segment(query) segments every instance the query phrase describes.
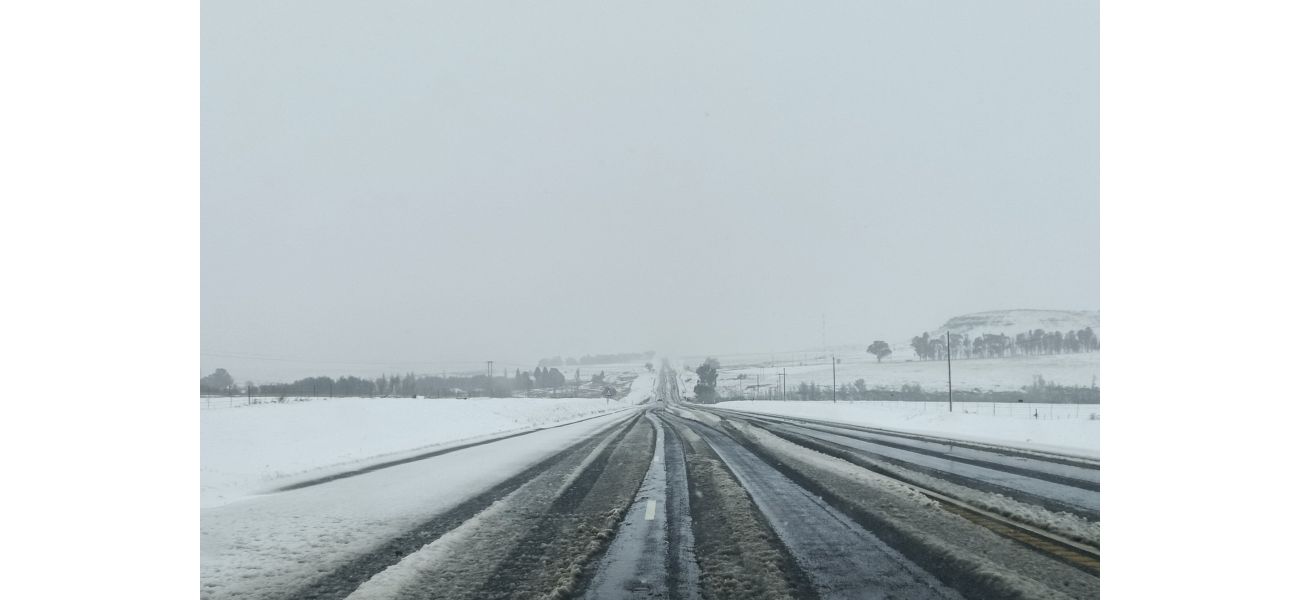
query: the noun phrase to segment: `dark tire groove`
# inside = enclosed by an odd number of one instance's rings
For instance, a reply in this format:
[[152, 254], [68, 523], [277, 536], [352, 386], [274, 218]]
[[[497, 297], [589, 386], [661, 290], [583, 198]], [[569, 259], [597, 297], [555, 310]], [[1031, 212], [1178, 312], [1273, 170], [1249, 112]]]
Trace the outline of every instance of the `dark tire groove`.
[[[693, 600], [699, 598], [699, 567], [696, 561], [691, 512], [691, 499], [686, 468], [684, 445], [674, 428], [663, 419], [665, 445], [663, 458], [666, 469], [666, 515], [669, 525], [667, 533], [669, 562], [670, 567], [667, 576], [667, 586], [670, 600]], [[665, 413], [660, 412], [661, 419]]]

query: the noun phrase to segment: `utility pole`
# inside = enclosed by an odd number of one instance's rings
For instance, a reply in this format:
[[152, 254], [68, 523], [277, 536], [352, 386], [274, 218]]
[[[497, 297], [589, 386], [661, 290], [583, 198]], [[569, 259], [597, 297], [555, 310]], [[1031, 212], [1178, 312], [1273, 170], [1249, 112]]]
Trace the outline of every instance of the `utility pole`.
[[950, 413], [953, 409], [952, 378], [951, 361], [951, 344], [950, 331], [946, 331], [947, 360], [948, 374], [948, 385], [949, 407]]
[[787, 376], [785, 367], [783, 367], [781, 375], [782, 385], [782, 400], [785, 401], [787, 400], [786, 389], [786, 380]]
[[831, 357], [832, 361], [832, 372], [833, 376], [832, 391], [832, 400], [834, 404], [837, 400], [837, 390], [836, 367], [836, 360], [834, 355], [832, 353]]

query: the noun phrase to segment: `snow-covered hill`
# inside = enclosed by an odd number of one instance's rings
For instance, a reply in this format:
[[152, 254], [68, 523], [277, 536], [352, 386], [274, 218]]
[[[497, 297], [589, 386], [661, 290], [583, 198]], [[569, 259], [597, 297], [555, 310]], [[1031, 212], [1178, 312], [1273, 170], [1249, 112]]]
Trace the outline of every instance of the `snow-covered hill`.
[[950, 330], [954, 334], [966, 334], [976, 337], [987, 333], [1013, 335], [1042, 328], [1046, 332], [1059, 331], [1081, 330], [1089, 326], [1100, 335], [1100, 324], [1099, 311], [1075, 311], [1020, 309], [1012, 309], [965, 314], [950, 319], [942, 326], [930, 332], [932, 338]]

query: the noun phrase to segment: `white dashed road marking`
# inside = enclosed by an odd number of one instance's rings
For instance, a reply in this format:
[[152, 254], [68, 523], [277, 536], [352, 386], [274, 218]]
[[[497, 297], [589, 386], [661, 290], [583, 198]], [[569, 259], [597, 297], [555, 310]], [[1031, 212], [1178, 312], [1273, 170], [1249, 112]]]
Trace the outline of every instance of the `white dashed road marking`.
[[653, 520], [655, 515], [656, 501], [654, 500], [648, 500], [647, 507], [645, 515], [645, 520]]

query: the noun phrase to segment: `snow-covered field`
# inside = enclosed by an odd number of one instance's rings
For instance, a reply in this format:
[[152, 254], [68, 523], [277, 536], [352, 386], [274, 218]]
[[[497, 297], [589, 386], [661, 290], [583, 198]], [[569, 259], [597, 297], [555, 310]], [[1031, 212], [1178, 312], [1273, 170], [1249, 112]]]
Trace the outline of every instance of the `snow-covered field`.
[[[1066, 386], [1100, 386], [1100, 352], [1087, 353], [956, 360], [952, 361], [952, 377], [954, 389], [972, 391], [1015, 391], [1032, 384], [1035, 376], [1042, 376], [1046, 381]], [[948, 368], [946, 361], [887, 360], [877, 363], [875, 358], [864, 353], [837, 355], [841, 361], [835, 368], [835, 378], [841, 386], [862, 378], [868, 388], [882, 387], [894, 389], [907, 384], [919, 385], [926, 390], [947, 390]], [[802, 382], [828, 386], [832, 383], [832, 366], [829, 359], [819, 360], [812, 359], [802, 364], [777, 364], [772, 367], [749, 366], [728, 368], [728, 364], [723, 361], [718, 382], [719, 391], [725, 394], [744, 388], [749, 396], [754, 394], [753, 386], [757, 383], [765, 397], [770, 389], [780, 393], [780, 374], [784, 369], [788, 394]]]
[[606, 373], [607, 379], [612, 380], [616, 378], [648, 373], [644, 366], [645, 362], [650, 362], [658, 370], [659, 359], [655, 358], [648, 361], [643, 361], [636, 363], [615, 363], [580, 365], [576, 366], [570, 365], [555, 367], [565, 375], [566, 379], [570, 379], [580, 375], [582, 379], [589, 380], [591, 376], [602, 372]]
[[[958, 403], [950, 414], [946, 403], [895, 402], [865, 402], [733, 401], [716, 404], [717, 408], [831, 421], [1006, 446], [1100, 458], [1100, 419], [1091, 417], [1100, 413], [1099, 405]], [[1032, 411], [1039, 411], [1036, 419]]]
[[[737, 395], [743, 390], [750, 398], [766, 397], [770, 390], [780, 391], [780, 374], [785, 371], [787, 392], [804, 382], [821, 386], [832, 384], [831, 355], [839, 359], [834, 379], [841, 385], [850, 385], [862, 378], [868, 388], [896, 389], [904, 385], [918, 385], [929, 391], [947, 390], [948, 381], [947, 361], [922, 361], [914, 352], [908, 339], [889, 341], [893, 353], [880, 362], [866, 351], [867, 343], [794, 351], [711, 355], [721, 363], [717, 390], [725, 396]], [[1034, 383], [1036, 375], [1048, 382], [1071, 387], [1101, 387], [1099, 352], [1073, 354], [1020, 356], [983, 359], [955, 359], [952, 364], [953, 389], [965, 391], [1017, 391]], [[1012, 336], [1035, 329], [1069, 331], [1091, 327], [1100, 334], [1099, 311], [1078, 311], [1014, 309], [965, 314], [951, 318], [942, 326], [928, 332], [935, 337], [949, 330], [954, 334], [980, 335], [990, 333]], [[679, 361], [684, 371], [693, 371], [706, 356], [688, 356]], [[760, 394], [755, 396], [755, 384], [760, 385]]]
[[386, 468], [312, 487], [271, 494], [244, 497], [238, 501], [200, 509], [202, 598], [283, 598], [321, 574], [336, 570], [352, 559], [440, 514], [624, 418], [630, 413], [619, 412], [559, 427]]
[[473, 398], [469, 399], [339, 398], [201, 410], [201, 507], [212, 507], [289, 484], [445, 446], [575, 421], [633, 406], [652, 396], [656, 374], [639, 375], [627, 396], [616, 401], [588, 398]]
[[[485, 490], [627, 416], [630, 409], [653, 396], [656, 380], [654, 373], [637, 377], [627, 397], [614, 401], [586, 398], [474, 398], [470, 400], [405, 398], [340, 398], [201, 410], [201, 565], [204, 597], [282, 597], [317, 576]], [[284, 486], [470, 442], [535, 430], [527, 434], [300, 489], [269, 493]]]

